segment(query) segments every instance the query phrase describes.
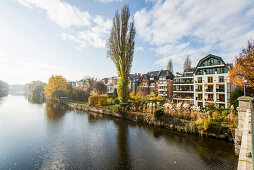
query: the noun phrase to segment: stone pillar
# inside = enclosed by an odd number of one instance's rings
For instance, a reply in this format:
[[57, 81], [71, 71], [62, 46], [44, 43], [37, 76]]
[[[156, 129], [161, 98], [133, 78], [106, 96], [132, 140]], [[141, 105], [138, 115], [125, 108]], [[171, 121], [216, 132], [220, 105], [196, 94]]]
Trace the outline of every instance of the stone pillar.
[[239, 155], [239, 151], [240, 151], [242, 137], [245, 118], [246, 117], [246, 113], [248, 109], [252, 109], [252, 102], [253, 98], [249, 97], [245, 97], [243, 96], [238, 98], [239, 103], [239, 107], [237, 108], [238, 112], [238, 127], [235, 131], [235, 151], [236, 155]]

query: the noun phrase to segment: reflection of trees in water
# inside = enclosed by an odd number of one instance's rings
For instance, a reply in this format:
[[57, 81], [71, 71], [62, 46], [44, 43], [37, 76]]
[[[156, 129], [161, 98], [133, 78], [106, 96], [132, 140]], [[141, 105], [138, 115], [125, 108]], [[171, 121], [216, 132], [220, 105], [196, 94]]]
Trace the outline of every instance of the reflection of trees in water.
[[95, 123], [97, 123], [107, 120], [107, 117], [101, 114], [90, 112], [88, 114], [88, 122], [92, 124]]
[[65, 108], [65, 106], [58, 103], [52, 102], [48, 102], [50, 101], [46, 102], [46, 113], [48, 120], [53, 120], [58, 119], [64, 116], [64, 115], [68, 110], [66, 106]]
[[117, 160], [116, 169], [131, 169], [131, 167], [129, 155], [129, 151], [128, 134], [129, 136], [128, 130], [128, 126], [129, 126], [128, 122], [123, 121], [118, 119], [115, 119], [114, 122], [118, 130], [117, 135]]
[[136, 126], [134, 122], [128, 121], [123, 120], [114, 118], [100, 114], [89, 112], [88, 115], [88, 122], [93, 124], [95, 123], [99, 123], [103, 121], [112, 120], [116, 126], [117, 130], [116, 143], [117, 141], [117, 156], [116, 160], [115, 169], [131, 169], [131, 167], [129, 155], [129, 148], [128, 137], [129, 133], [128, 132], [128, 128], [131, 124], [131, 126]]
[[[184, 133], [163, 129], [157, 128], [146, 128], [147, 131], [153, 132], [153, 136], [156, 138], [163, 137], [165, 141], [165, 142], [170, 148], [172, 145], [176, 146], [179, 151], [182, 151], [186, 153], [197, 154], [200, 158], [202, 160], [206, 163], [205, 164], [211, 167], [216, 167], [216, 165], [225, 165], [225, 159], [230, 160], [231, 163], [236, 163], [237, 159], [235, 155], [233, 150], [234, 148], [232, 143], [227, 142], [220, 140], [212, 139]], [[236, 164], [233, 164], [233, 167], [236, 167]], [[231, 167], [226, 167], [229, 168], [233, 168]], [[228, 166], [230, 166], [229, 163]]]
[[[188, 134], [161, 128], [145, 125], [141, 123], [134, 122], [117, 119], [106, 116], [99, 114], [93, 113], [89, 114], [88, 119], [89, 123], [93, 123], [108, 120], [112, 120], [115, 124], [117, 128], [117, 160], [116, 169], [130, 169], [130, 164], [128, 136], [128, 127], [136, 128], [138, 136], [142, 137], [142, 131], [145, 131], [151, 138], [160, 139], [162, 138], [166, 144], [170, 147], [175, 146], [179, 152], [189, 154], [195, 154], [201, 160], [209, 167], [218, 167], [218, 165], [229, 166], [232, 167], [225, 167], [226, 169], [235, 168], [237, 165], [237, 159], [234, 153], [233, 148], [234, 150], [233, 144], [225, 141], [208, 138], [200, 137], [196, 135]], [[225, 163], [226, 161], [230, 163]]]

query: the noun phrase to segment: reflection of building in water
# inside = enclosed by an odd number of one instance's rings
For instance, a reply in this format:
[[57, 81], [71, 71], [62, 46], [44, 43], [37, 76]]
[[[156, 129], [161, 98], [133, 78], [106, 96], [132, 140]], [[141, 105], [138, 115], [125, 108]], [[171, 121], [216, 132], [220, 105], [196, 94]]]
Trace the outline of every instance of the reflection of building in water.
[[51, 102], [47, 101], [49, 102], [46, 102], [46, 113], [48, 120], [53, 120], [58, 119], [64, 116], [64, 114], [68, 111], [67, 107], [66, 107], [63, 105], [57, 103]]

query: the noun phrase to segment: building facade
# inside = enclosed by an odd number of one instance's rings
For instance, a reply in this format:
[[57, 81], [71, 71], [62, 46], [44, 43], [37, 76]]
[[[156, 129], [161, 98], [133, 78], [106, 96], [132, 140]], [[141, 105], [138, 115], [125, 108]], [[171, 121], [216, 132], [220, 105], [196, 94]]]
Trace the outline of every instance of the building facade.
[[194, 103], [194, 76], [193, 71], [194, 73], [195, 68], [189, 68], [184, 70], [183, 74], [179, 75], [176, 75], [175, 80], [174, 78], [173, 91], [173, 100], [178, 101], [176, 102], [180, 101], [183, 103], [187, 103], [193, 105]]
[[193, 104], [197, 106], [202, 106], [202, 107], [206, 106], [210, 103], [217, 103], [220, 107], [229, 108], [229, 98], [231, 93], [233, 89], [233, 85], [230, 82], [228, 75], [228, 69], [230, 65], [225, 63], [221, 57], [209, 54], [209, 55], [201, 59], [198, 63], [194, 70], [193, 68], [184, 71], [183, 75], [175, 78], [174, 83], [174, 101], [179, 102]]
[[171, 97], [173, 94], [173, 83], [174, 75], [168, 70], [159, 70], [161, 71], [156, 71], [148, 72], [147, 74], [143, 74], [140, 80], [137, 91], [140, 91], [147, 95], [153, 92], [153, 93], [157, 94], [161, 96], [167, 97]]

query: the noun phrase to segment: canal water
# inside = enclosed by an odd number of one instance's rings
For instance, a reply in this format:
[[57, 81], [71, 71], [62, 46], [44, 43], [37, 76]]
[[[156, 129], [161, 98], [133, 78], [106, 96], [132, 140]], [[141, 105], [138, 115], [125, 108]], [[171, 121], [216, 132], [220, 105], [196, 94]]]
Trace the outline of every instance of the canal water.
[[124, 120], [117, 119], [92, 113], [84, 113], [67, 109], [66, 107], [53, 103], [35, 104], [30, 102], [23, 96], [9, 96], [0, 98], [0, 169], [23, 169], [27, 170], [34, 169], [136, 169], [191, 169], [195, 170], [202, 169], [211, 169], [215, 170], [236, 169], [237, 165], [237, 158], [234, 154], [234, 148], [232, 143], [226, 142], [221, 140], [202, 138], [198, 136], [176, 132]]

